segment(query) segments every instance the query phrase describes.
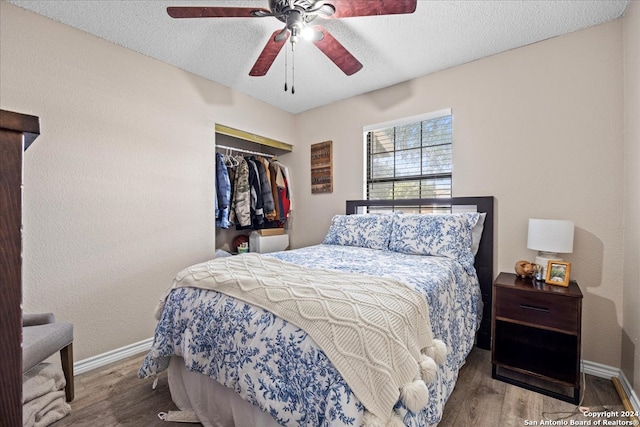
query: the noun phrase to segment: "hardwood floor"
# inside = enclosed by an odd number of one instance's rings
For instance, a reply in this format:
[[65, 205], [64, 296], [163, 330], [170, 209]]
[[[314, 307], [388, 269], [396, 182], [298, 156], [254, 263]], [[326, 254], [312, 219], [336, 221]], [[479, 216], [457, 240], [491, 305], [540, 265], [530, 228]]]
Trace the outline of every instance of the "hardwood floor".
[[[156, 389], [152, 390], [152, 379], [142, 380], [137, 378], [137, 372], [144, 355], [131, 357], [118, 363], [77, 376], [75, 380], [76, 399], [71, 403], [72, 411], [70, 415], [52, 425], [52, 427], [77, 426], [97, 427], [130, 426], [150, 427], [155, 426], [198, 426], [198, 424], [184, 424], [163, 422], [158, 418], [157, 413], [177, 409], [171, 400], [167, 382], [166, 372], [161, 375]], [[525, 426], [525, 420], [537, 422], [527, 425], [543, 425], [542, 420], [574, 420], [579, 421], [592, 420], [577, 412], [574, 405], [492, 379], [491, 374], [490, 352], [474, 348], [461, 371], [457, 384], [446, 405], [440, 427], [479, 426]], [[624, 409], [611, 381], [587, 375], [583, 404], [593, 411], [609, 410], [620, 411]]]
[[[578, 413], [576, 405], [546, 396], [512, 385], [491, 378], [491, 360], [489, 351], [474, 348], [460, 372], [454, 391], [448, 400], [439, 426], [524, 426], [526, 421], [530, 421], [529, 425], [545, 425], [543, 421], [551, 420], [551, 425], [564, 425], [552, 423], [556, 420], [566, 420], [569, 425], [571, 420], [580, 421], [594, 420]], [[589, 407], [592, 412], [605, 410], [622, 411], [624, 408], [612, 382], [606, 379], [585, 375], [586, 385], [581, 406]]]
[[75, 377], [75, 398], [71, 403], [71, 414], [55, 423], [51, 427], [75, 426], [82, 427], [113, 427], [117, 426], [166, 427], [173, 425], [180, 426], [197, 426], [197, 424], [180, 424], [164, 422], [158, 418], [157, 413], [177, 409], [171, 400], [165, 371], [160, 375], [156, 390], [152, 389], [153, 379], [138, 379], [137, 373], [145, 354], [141, 354], [107, 366], [79, 375]]

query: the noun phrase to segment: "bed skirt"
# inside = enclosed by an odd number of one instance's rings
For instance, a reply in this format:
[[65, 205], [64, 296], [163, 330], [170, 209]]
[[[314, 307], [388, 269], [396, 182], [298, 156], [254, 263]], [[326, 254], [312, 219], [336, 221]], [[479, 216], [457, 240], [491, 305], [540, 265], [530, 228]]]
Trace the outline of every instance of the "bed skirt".
[[[189, 371], [185, 366], [183, 357], [172, 356], [168, 369], [168, 382], [173, 402], [181, 411], [194, 411], [204, 427], [229, 427], [244, 426], [267, 427], [282, 427], [267, 413], [243, 399], [232, 390], [222, 385], [215, 380], [197, 372]], [[438, 424], [434, 424], [426, 427], [436, 427]]]
[[237, 393], [214, 380], [200, 373], [187, 370], [182, 357], [172, 356], [168, 370], [168, 381], [173, 401], [180, 410], [187, 411], [194, 411], [205, 427], [223, 427], [246, 426], [273, 427], [281, 427], [270, 415], [240, 397]]

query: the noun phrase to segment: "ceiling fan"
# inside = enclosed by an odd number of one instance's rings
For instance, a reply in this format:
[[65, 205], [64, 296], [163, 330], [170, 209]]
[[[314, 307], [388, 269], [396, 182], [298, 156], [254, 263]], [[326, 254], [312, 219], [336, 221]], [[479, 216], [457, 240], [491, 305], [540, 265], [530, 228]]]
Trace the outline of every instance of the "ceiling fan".
[[284, 28], [273, 33], [249, 73], [252, 76], [265, 76], [269, 69], [285, 43], [289, 38], [293, 49], [299, 37], [310, 39], [335, 65], [347, 75], [351, 75], [362, 69], [362, 64], [321, 25], [307, 25], [319, 17], [327, 19], [381, 15], [414, 13], [418, 0], [269, 0], [269, 9], [250, 7], [199, 7], [195, 6], [179, 7], [167, 7], [167, 13], [174, 18], [250, 18], [273, 17], [285, 23]]

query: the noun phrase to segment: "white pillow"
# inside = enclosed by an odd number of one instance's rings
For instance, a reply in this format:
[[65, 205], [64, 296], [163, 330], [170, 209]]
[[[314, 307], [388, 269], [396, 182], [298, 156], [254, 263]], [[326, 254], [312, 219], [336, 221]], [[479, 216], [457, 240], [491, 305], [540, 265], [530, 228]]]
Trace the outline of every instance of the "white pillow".
[[479, 249], [479, 246], [484, 226], [484, 222], [486, 217], [486, 212], [480, 213], [476, 225], [472, 229], [472, 241], [471, 250], [474, 256], [476, 256]]

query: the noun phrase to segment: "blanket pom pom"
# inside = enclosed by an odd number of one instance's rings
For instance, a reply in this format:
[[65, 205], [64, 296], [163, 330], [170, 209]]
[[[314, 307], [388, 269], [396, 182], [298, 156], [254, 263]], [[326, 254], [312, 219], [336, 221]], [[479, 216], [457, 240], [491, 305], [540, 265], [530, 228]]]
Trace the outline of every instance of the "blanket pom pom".
[[426, 383], [431, 383], [435, 381], [436, 377], [437, 369], [437, 365], [435, 361], [430, 356], [423, 355], [422, 359], [419, 363], [420, 369], [420, 373], [422, 380]]
[[395, 415], [391, 417], [391, 418], [387, 423], [385, 427], [406, 427], [404, 422], [399, 416]]
[[402, 401], [407, 408], [414, 413], [419, 411], [427, 405], [429, 398], [429, 392], [424, 380], [416, 380], [403, 386], [400, 391], [400, 396]]
[[422, 354], [435, 360], [436, 364], [441, 365], [446, 362], [446, 358], [448, 351], [446, 345], [443, 341], [438, 339], [434, 339], [432, 347], [426, 347], [421, 350]]
[[435, 338], [433, 347], [434, 349], [434, 353], [433, 358], [438, 365], [441, 365], [446, 362], [446, 358], [448, 351], [445, 343], [441, 340]]
[[421, 354], [425, 356], [433, 359], [433, 358], [435, 354], [435, 344], [434, 346], [428, 347], [421, 349]]
[[378, 417], [372, 413], [366, 410], [365, 411], [363, 418], [362, 427], [386, 427], [385, 422]]

